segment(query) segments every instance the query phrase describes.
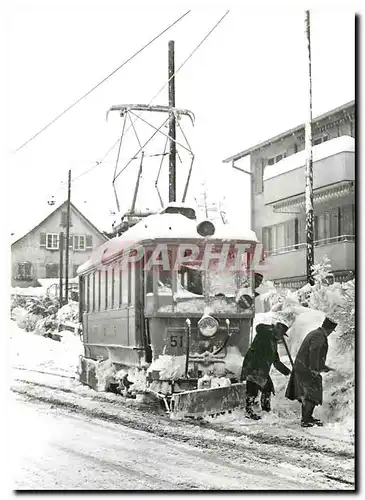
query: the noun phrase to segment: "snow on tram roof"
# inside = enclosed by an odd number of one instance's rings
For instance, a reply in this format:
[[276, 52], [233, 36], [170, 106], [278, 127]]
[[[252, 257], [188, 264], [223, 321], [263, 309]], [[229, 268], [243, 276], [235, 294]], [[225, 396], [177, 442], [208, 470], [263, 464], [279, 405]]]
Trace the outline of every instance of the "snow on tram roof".
[[[200, 235], [197, 231], [198, 221], [190, 219], [181, 214], [166, 214], [154, 214], [143, 219], [120, 236], [111, 239], [95, 250], [89, 260], [80, 266], [77, 271], [79, 274], [101, 262], [103, 255], [107, 255], [108, 259], [125, 249], [147, 240], [165, 240], [169, 239], [190, 240], [204, 240], [206, 237]], [[231, 240], [245, 242], [258, 242], [256, 235], [251, 229], [244, 229], [236, 224], [220, 224], [215, 226], [215, 234], [206, 238], [214, 240]]]

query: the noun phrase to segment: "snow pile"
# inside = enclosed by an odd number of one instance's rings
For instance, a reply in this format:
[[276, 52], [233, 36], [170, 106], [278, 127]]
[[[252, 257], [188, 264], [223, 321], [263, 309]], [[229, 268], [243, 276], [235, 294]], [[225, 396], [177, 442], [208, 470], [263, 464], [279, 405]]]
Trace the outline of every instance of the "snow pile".
[[147, 374], [155, 371], [159, 372], [159, 376], [160, 380], [176, 380], [183, 377], [185, 373], [185, 367], [186, 357], [185, 355], [177, 356], [164, 355], [160, 355], [157, 359], [153, 361], [149, 368], [148, 367]]
[[11, 365], [17, 367], [24, 367], [30, 369], [43, 370], [49, 372], [59, 373], [61, 372], [76, 376], [79, 361], [79, 357], [83, 352], [83, 347], [80, 338], [69, 332], [63, 332], [61, 342], [55, 342], [48, 338], [37, 335], [31, 332], [26, 332], [18, 327], [12, 320], [10, 323], [10, 349]]
[[16, 307], [12, 310], [11, 315], [12, 319], [15, 321], [18, 327], [23, 329], [28, 332], [35, 330], [37, 322], [41, 320], [42, 316], [33, 314], [23, 307]]
[[[326, 426], [330, 425], [335, 431], [344, 436], [354, 437], [354, 357], [352, 351], [341, 352], [341, 330], [332, 333], [328, 338], [329, 347], [326, 364], [334, 370], [327, 373], [322, 373], [323, 387], [323, 404], [316, 407], [314, 416], [323, 420]], [[307, 308], [307, 310], [297, 316], [289, 332], [288, 346], [294, 361], [303, 338], [311, 331], [321, 326], [324, 316], [323, 312]], [[277, 395], [273, 397], [273, 411], [281, 418], [300, 420], [301, 416], [300, 403], [291, 401], [285, 398], [285, 394], [288, 378], [279, 373], [276, 369], [272, 368], [271, 375]], [[281, 355], [280, 359], [286, 366], [291, 367], [287, 355]]]
[[225, 359], [225, 363], [226, 369], [230, 372], [234, 373], [237, 379], [239, 380], [240, 378], [243, 360], [243, 357], [239, 350], [237, 346], [227, 346], [227, 353]]
[[47, 289], [49, 288], [43, 287], [29, 287], [25, 288], [17, 287], [11, 287], [11, 295], [13, 296], [15, 295], [27, 297], [42, 297], [46, 295], [47, 293]]
[[70, 301], [69, 303], [60, 308], [57, 314], [57, 318], [60, 323], [63, 323], [67, 321], [74, 322], [78, 322], [79, 307], [79, 303], [75, 301]]
[[[202, 298], [188, 300], [183, 302], [179, 302], [174, 305], [174, 309], [172, 305], [166, 305], [159, 307], [158, 312], [167, 312], [171, 313], [175, 311], [176, 312], [189, 313], [199, 313], [204, 314], [206, 306], [204, 299]], [[227, 300], [223, 298], [211, 298], [209, 306], [212, 314], [217, 313], [227, 314], [232, 313], [237, 313], [237, 305], [235, 300]]]
[[[267, 313], [255, 315], [254, 328], [259, 323], [275, 323], [280, 316], [293, 317], [293, 322], [287, 333], [289, 337], [287, 343], [294, 360], [300, 346], [305, 336], [311, 331], [321, 326], [323, 321], [326, 316], [335, 320], [338, 324], [337, 328], [328, 338], [329, 347], [326, 364], [334, 370], [322, 374], [323, 384], [323, 405], [316, 409], [316, 415], [328, 424], [332, 426], [334, 431], [353, 436], [354, 428], [354, 375], [355, 363], [354, 356], [355, 334], [355, 280], [344, 283], [329, 283], [330, 271], [330, 260], [325, 257], [320, 263], [314, 266], [314, 276], [315, 282], [314, 286], [307, 285], [295, 292], [279, 287], [269, 286], [267, 293], [260, 297], [269, 303], [271, 310]], [[289, 418], [300, 418], [300, 404], [286, 399], [285, 394], [288, 379], [279, 373], [273, 368], [271, 375], [273, 379], [277, 395], [274, 399], [273, 407], [280, 417]], [[290, 366], [290, 362], [286, 354], [284, 347], [280, 345], [278, 350], [285, 365]]]
[[105, 360], [97, 360], [99, 361], [88, 360], [95, 366], [95, 374], [98, 382], [97, 389], [99, 391], [106, 391], [111, 383], [115, 380], [116, 369], [110, 358]]

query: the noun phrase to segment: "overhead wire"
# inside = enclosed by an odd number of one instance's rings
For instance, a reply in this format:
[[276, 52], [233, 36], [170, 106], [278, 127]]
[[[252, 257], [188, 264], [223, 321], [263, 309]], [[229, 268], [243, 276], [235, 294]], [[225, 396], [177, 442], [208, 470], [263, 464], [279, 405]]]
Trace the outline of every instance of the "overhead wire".
[[[209, 31], [200, 42], [183, 62], [167, 81], [160, 89], [152, 98], [149, 102], [148, 106], [152, 104], [152, 103], [161, 93], [166, 87], [169, 83], [172, 78], [177, 75], [177, 74], [193, 55], [213, 32], [228, 14], [231, 11], [227, 10], [226, 12], [218, 21]], [[126, 128], [125, 133], [126, 134], [141, 116], [141, 112], [131, 124]], [[104, 156], [104, 160], [108, 156], [111, 151], [116, 147], [120, 138], [117, 139], [117, 140]], [[101, 164], [103, 160], [101, 162], [97, 162], [93, 167], [86, 172], [87, 173]], [[79, 177], [73, 180], [77, 180], [80, 176]]]
[[186, 12], [161, 32], [146, 44], [139, 49], [130, 57], [114, 70], [106, 77], [98, 83], [92, 87], [89, 91], [79, 98], [58, 115], [40, 130], [31, 137], [14, 151], [13, 154], [19, 151], [47, 129], [60, 118], [64, 115], [75, 106], [89, 95], [112, 76], [123, 67], [133, 59], [155, 41], [191, 12], [191, 10], [189, 10]]
[[[149, 102], [148, 106], [159, 96], [169, 83], [171, 79], [175, 77], [177, 74], [185, 65], [191, 58], [194, 54], [214, 31], [224, 19], [228, 14], [231, 10], [227, 10], [225, 13], [215, 24], [208, 32], [183, 62], [175, 71], [166, 82], [152, 98]], [[89, 173], [94, 169], [102, 164], [110, 153], [111, 153], [121, 140], [121, 137], [118, 138], [99, 161], [96, 161], [94, 165], [83, 172], [82, 171], [79, 175], [72, 179], [72, 183], [78, 180], [85, 175]], [[140, 113], [131, 123], [123, 133], [126, 134], [140, 117], [142, 113]], [[120, 172], [116, 175], [115, 171], [113, 182], [119, 176]], [[191, 11], [186, 12], [180, 19], [186, 15]], [[128, 164], [121, 170], [124, 171]], [[175, 24], [180, 20], [176, 20], [174, 24]], [[189, 147], [190, 149], [190, 146], [186, 140]]]

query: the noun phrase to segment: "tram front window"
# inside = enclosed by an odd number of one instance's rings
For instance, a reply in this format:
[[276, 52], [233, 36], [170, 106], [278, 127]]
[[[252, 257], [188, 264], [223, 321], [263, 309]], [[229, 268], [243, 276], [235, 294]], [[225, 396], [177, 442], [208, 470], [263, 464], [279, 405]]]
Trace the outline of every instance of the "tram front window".
[[[220, 273], [213, 270], [208, 272], [201, 271], [198, 269], [183, 267], [173, 278], [172, 273], [167, 272], [163, 272], [159, 274], [157, 291], [158, 297], [158, 310], [161, 312], [195, 312], [204, 313], [206, 306], [210, 307], [213, 313], [234, 313], [242, 311], [237, 303], [236, 299], [238, 288], [241, 288], [242, 284], [238, 285], [237, 278], [233, 273]], [[173, 283], [174, 279], [176, 280], [175, 290], [173, 294]], [[167, 296], [169, 297], [168, 302], [166, 302]]]

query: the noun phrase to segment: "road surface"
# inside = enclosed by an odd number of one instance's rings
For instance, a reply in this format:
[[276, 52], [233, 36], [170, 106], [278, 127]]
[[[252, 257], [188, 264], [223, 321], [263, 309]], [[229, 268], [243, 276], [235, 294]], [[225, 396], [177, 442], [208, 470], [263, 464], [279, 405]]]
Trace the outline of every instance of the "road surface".
[[205, 443], [196, 446], [117, 423], [107, 421], [80, 413], [73, 412], [64, 407], [27, 398], [16, 392], [11, 410], [13, 420], [11, 441], [14, 489], [19, 490], [167, 490], [268, 490], [325, 489], [344, 488], [339, 484], [287, 463], [279, 464], [276, 458], [269, 455], [263, 460], [259, 453], [254, 460], [255, 451], [250, 444], [238, 448], [241, 456], [237, 460], [237, 451], [229, 455], [227, 451], [211, 444], [209, 438]]

